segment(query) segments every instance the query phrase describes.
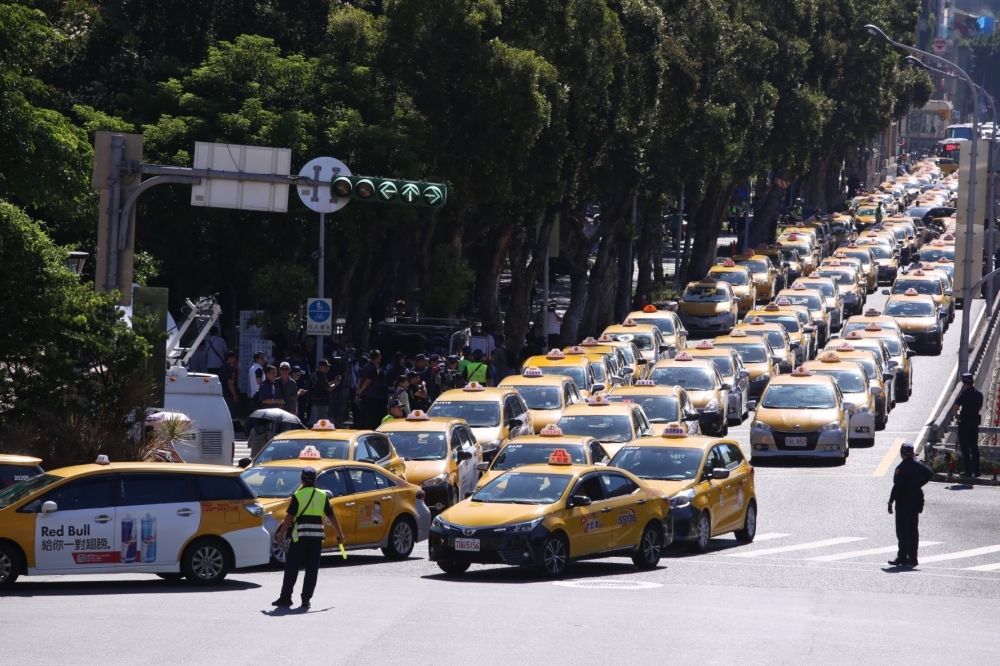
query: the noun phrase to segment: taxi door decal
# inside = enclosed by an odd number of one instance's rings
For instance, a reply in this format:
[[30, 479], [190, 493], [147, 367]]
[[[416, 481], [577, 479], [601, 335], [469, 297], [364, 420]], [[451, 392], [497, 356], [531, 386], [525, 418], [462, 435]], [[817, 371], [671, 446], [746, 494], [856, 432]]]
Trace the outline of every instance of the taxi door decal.
[[115, 508], [107, 508], [71, 511], [59, 511], [49, 514], [38, 513], [35, 518], [35, 567], [39, 569], [69, 569], [116, 564], [120, 555], [114, 550]]

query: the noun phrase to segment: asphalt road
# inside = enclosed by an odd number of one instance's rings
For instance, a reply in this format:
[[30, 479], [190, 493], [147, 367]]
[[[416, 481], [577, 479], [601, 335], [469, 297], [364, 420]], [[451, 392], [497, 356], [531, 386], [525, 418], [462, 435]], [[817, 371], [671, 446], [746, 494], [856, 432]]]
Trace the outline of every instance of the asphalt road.
[[[278, 664], [320, 660], [333, 664], [433, 663], [438, 664], [617, 664], [621, 663], [778, 664], [994, 664], [1000, 598], [1000, 487], [929, 484], [921, 528], [921, 566], [911, 571], [887, 566], [895, 550], [893, 519], [885, 510], [900, 441], [915, 438], [941, 393], [956, 359], [960, 314], [947, 335], [943, 354], [915, 358], [916, 391], [908, 403], [899, 403], [871, 449], [855, 449], [844, 467], [792, 463], [758, 466], [756, 476], [759, 508], [758, 539], [741, 546], [730, 536], [714, 539], [710, 554], [696, 555], [672, 548], [655, 571], [638, 573], [625, 558], [577, 564], [567, 579], [553, 583], [514, 568], [475, 566], [461, 579], [446, 579], [426, 557], [426, 545], [421, 543], [407, 562], [389, 563], [376, 550], [325, 558], [311, 612], [271, 611], [270, 602], [278, 596], [282, 573], [269, 569], [235, 572], [224, 586], [210, 591], [172, 584], [147, 576], [29, 578], [0, 599], [1, 664]], [[746, 425], [730, 432], [748, 452]], [[886, 297], [872, 294], [868, 303], [879, 307]]]

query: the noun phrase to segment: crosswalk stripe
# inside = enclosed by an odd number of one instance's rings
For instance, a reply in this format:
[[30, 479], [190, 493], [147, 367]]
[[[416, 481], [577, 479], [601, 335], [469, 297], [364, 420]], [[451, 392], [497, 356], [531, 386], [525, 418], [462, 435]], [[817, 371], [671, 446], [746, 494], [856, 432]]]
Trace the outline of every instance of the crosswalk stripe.
[[993, 545], [984, 547], [951, 553], [926, 557], [919, 557], [918, 559], [922, 564], [960, 559], [978, 556], [996, 552], [1000, 552], [1000, 545]]
[[804, 543], [780, 547], [733, 553], [727, 553], [726, 556], [733, 557], [755, 557], [780, 553], [819, 548], [864, 540], [864, 537], [840, 537], [824, 540]]
[[971, 567], [966, 568], [965, 570], [976, 571], [993, 571], [1000, 570], [1000, 563], [995, 563], [991, 564], [983, 565]]
[[[871, 555], [875, 555], [893, 553], [897, 551], [897, 546], [885, 547], [865, 550], [851, 551], [809, 558], [808, 561], [830, 562]], [[920, 548], [939, 544], [943, 542], [926, 542], [922, 541], [918, 543]]]

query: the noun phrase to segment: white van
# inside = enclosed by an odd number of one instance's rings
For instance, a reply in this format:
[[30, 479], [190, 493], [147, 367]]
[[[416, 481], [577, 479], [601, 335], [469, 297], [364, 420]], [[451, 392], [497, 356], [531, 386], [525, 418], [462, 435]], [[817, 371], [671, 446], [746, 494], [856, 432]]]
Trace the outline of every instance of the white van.
[[232, 419], [227, 405], [223, 397], [221, 383], [218, 377], [210, 374], [190, 373], [184, 367], [170, 367], [165, 378], [165, 411], [183, 413], [192, 421], [192, 429], [183, 442], [173, 442], [185, 462], [232, 466], [235, 452], [235, 440]]

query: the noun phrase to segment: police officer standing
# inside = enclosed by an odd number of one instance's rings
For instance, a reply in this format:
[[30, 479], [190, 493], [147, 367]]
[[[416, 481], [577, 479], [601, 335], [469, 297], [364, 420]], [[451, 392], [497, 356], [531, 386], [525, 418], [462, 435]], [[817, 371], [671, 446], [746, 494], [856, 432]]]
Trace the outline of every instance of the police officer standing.
[[894, 473], [893, 485], [888, 504], [888, 514], [894, 514], [893, 503], [895, 502], [895, 519], [898, 544], [897, 558], [887, 563], [893, 566], [917, 566], [918, 534], [919, 514], [923, 511], [924, 501], [923, 486], [933, 477], [933, 473], [929, 468], [914, 457], [914, 446], [910, 443], [903, 443], [900, 448], [901, 461]]
[[305, 570], [301, 599], [303, 608], [308, 609], [316, 585], [324, 537], [324, 523], [335, 528], [339, 545], [344, 542], [344, 534], [325, 492], [315, 487], [317, 472], [313, 467], [304, 467], [301, 473], [301, 486], [293, 495], [286, 516], [277, 533], [275, 543], [280, 547], [289, 528], [292, 527], [292, 542], [287, 550], [283, 582], [280, 597], [271, 604], [278, 607], [292, 607], [291, 595], [297, 579], [299, 568], [304, 566]]
[[958, 438], [964, 465], [964, 476], [981, 476], [980, 462], [980, 454], [978, 442], [979, 436], [980, 414], [984, 400], [983, 393], [974, 387], [974, 376], [970, 373], [963, 373], [962, 378], [962, 389], [953, 407], [953, 416], [957, 416], [958, 424]]

